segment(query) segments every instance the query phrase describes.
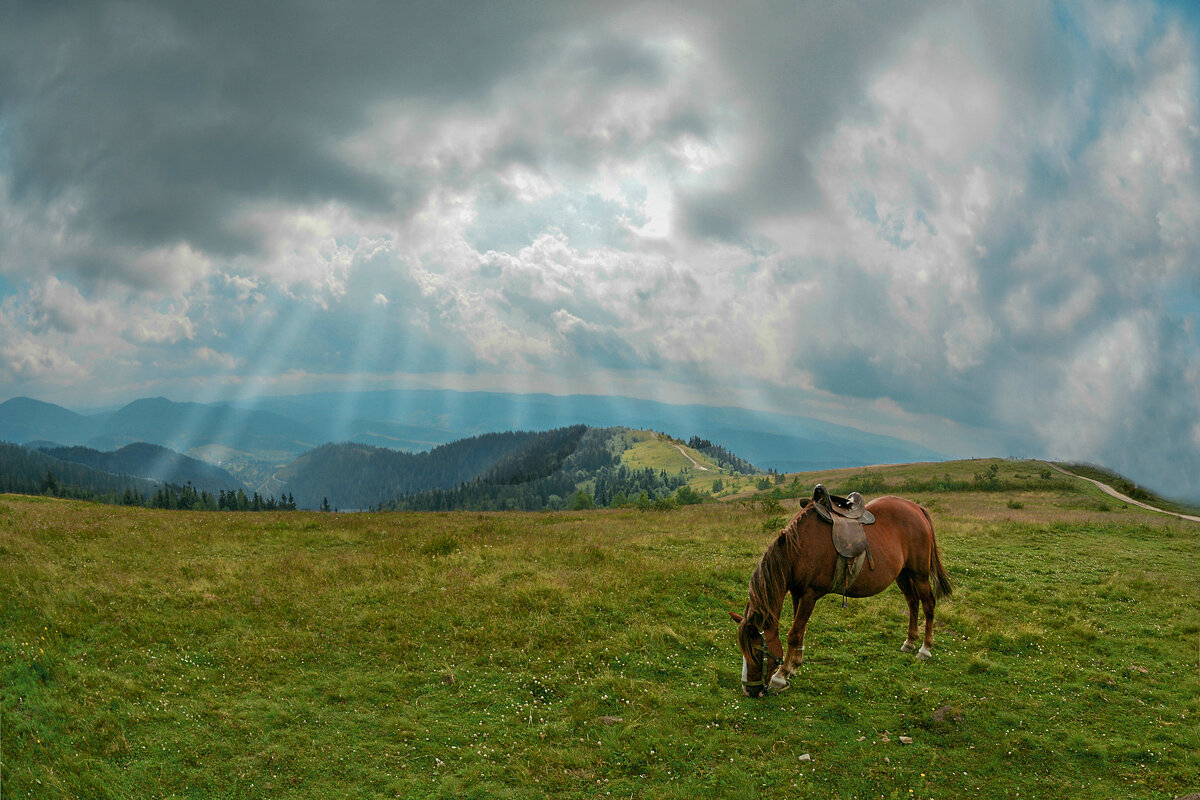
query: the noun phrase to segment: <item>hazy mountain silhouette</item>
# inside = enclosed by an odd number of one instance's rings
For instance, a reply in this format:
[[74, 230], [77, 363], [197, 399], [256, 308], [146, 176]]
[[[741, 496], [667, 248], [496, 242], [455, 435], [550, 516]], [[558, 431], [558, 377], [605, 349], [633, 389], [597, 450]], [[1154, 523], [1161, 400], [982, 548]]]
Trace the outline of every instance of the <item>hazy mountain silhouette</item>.
[[355, 442], [397, 450], [426, 451], [438, 445], [481, 434], [514, 430], [543, 431], [580, 424], [596, 427], [621, 426], [662, 431], [685, 439], [695, 434], [715, 442], [764, 469], [791, 471], [938, 460], [944, 455], [899, 438], [876, 435], [814, 419], [735, 408], [669, 404], [614, 396], [515, 394], [442, 390], [396, 390], [372, 392], [320, 393], [229, 403], [200, 404], [157, 398], [137, 400], [114, 412], [86, 416], [29, 398], [15, 398], [0, 405], [0, 440], [21, 443], [40, 440], [110, 451], [141, 440], [187, 454], [190, 449], [217, 443], [281, 467], [312, 448], [331, 442]]

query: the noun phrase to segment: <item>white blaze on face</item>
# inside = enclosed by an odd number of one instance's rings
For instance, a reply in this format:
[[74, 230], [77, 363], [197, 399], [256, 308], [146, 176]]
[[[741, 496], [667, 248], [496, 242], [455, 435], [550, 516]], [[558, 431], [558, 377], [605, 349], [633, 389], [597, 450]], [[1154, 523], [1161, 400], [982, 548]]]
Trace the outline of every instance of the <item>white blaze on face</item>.
[[742, 682], [744, 683], [748, 682], [748, 663], [744, 656], [743, 658], [742, 675]]

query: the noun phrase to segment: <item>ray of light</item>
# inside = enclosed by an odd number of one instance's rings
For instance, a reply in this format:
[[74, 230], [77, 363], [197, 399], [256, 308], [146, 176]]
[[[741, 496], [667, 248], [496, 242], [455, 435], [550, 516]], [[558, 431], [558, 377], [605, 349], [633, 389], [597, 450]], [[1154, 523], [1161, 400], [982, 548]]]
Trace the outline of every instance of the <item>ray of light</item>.
[[[227, 398], [231, 412], [222, 415], [223, 429], [211, 431], [214, 440], [234, 449], [248, 430], [255, 399], [292, 355], [310, 323], [314, 312], [311, 303], [299, 302], [273, 291], [263, 307], [256, 309], [243, 335], [239, 356], [250, 366], [236, 375], [229, 375], [225, 381], [215, 381], [205, 386], [203, 397], [197, 397], [198, 403], [186, 406], [171, 438], [184, 449], [190, 446], [214, 412], [209, 404]], [[228, 394], [230, 383], [237, 389], [231, 399]]]
[[361, 416], [360, 407], [361, 397], [360, 393], [374, 386], [375, 373], [378, 369], [379, 358], [389, 322], [388, 305], [386, 301], [368, 303], [361, 313], [354, 348], [336, 405], [332, 440], [336, 442], [347, 441], [355, 432], [355, 423]]

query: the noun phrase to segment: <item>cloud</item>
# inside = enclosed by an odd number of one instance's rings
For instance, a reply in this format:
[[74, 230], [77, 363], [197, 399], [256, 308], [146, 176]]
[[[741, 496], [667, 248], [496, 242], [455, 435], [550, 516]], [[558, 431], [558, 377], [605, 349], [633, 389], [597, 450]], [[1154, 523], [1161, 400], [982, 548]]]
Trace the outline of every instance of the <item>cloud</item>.
[[0, 376], [6, 384], [15, 387], [44, 384], [55, 386], [69, 385], [73, 381], [86, 377], [86, 372], [63, 349], [53, 346], [44, 338], [29, 333], [13, 323], [6, 313], [0, 313], [0, 332], [4, 333], [0, 347]]
[[113, 323], [112, 310], [104, 306], [87, 302], [76, 287], [51, 276], [31, 294], [30, 303], [32, 328], [36, 331], [54, 330], [69, 334], [77, 334], [83, 329], [104, 329]]
[[136, 2], [14, 7], [0, 33], [0, 353], [5, 383], [65, 399], [167, 385], [203, 390], [367, 381], [426, 374], [453, 385], [617, 386], [646, 395], [754, 404], [861, 425], [971, 454], [995, 450], [1099, 460], [1168, 491], [1194, 494], [1200, 419], [1196, 334], [1200, 129], [1196, 19], [1156, 3], [982, 7], [951, 3], [627, 4], [525, 3], [473, 10], [364, 2], [327, 8]]
[[[1190, 350], [1180, 322], [1161, 315], [1165, 297], [1189, 270], [1194, 291], [1197, 239], [1183, 219], [1195, 219], [1197, 137], [1195, 40], [1172, 18], [1142, 23], [1140, 36], [1061, 56], [1049, 75], [1067, 74], [1030, 92], [1026, 81], [975, 48], [969, 20], [958, 20], [953, 40], [917, 34], [866, 87], [863, 103], [811, 152], [815, 178], [826, 201], [816, 212], [760, 222], [757, 230], [781, 247], [780, 275], [807, 323], [789, 363], [811, 377], [815, 387], [843, 397], [887, 397], [907, 410], [923, 410], [970, 425], [1002, 420], [1015, 432], [1028, 429], [1022, 449], [1091, 458], [1149, 477], [1168, 492], [1198, 494], [1192, 475], [1200, 464], [1195, 448], [1179, 447], [1197, 416], [1194, 337]], [[1174, 475], [1142, 453], [1168, 453], [1183, 470]]]
[[258, 9], [239, 3], [133, 3], [77, 4], [63, 13], [33, 3], [12, 7], [0, 38], [0, 92], [5, 110], [4, 148], [14, 200], [31, 208], [61, 209], [71, 230], [109, 244], [170, 248], [182, 240], [206, 252], [227, 256], [256, 248], [259, 240], [238, 225], [240, 208], [246, 203], [319, 205], [334, 200], [366, 211], [392, 208], [395, 185], [343, 157], [336, 144], [361, 127], [370, 108], [397, 97], [416, 102], [463, 102], [486, 95], [492, 80], [521, 64], [563, 16], [557, 4], [530, 4], [464, 14], [407, 6], [350, 1], [335, 11], [292, 6]]

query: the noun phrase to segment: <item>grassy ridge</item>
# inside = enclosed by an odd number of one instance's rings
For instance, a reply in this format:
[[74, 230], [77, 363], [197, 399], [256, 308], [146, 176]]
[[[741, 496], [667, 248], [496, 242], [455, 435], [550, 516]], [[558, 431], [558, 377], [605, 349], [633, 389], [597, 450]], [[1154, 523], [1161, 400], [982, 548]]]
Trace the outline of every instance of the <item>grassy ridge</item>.
[[1105, 483], [1130, 498], [1167, 511], [1195, 516], [1200, 514], [1200, 507], [1163, 497], [1136, 484], [1123, 476], [1103, 468], [1087, 464], [1061, 463], [1060, 466], [1075, 474]]
[[[694, 506], [663, 513], [622, 510], [548, 514], [213, 514], [118, 508], [13, 496], [0, 497], [0, 754], [4, 797], [605, 797], [788, 796], [813, 797], [1111, 796], [1165, 798], [1200, 788], [1199, 526], [1120, 505], [1088, 485], [1038, 489], [924, 492], [913, 497], [930, 509], [957, 594], [939, 607], [935, 658], [923, 664], [898, 652], [907, 616], [898, 589], [841, 608], [830, 598], [819, 604], [809, 627], [807, 659], [789, 693], [763, 702], [741, 698], [732, 625], [724, 612], [743, 608], [747, 576], [771, 535], [762, 526], [775, 511], [755, 502]], [[884, 478], [932, 481], [957, 465], [928, 465]]]
[[715, 481], [720, 480], [724, 487], [718, 495], [723, 496], [754, 488], [760, 476], [748, 476], [729, 469], [722, 469], [714, 460], [679, 441], [671, 439], [651, 431], [630, 431], [632, 446], [622, 454], [622, 463], [634, 469], [650, 468], [656, 470], [664, 470], [671, 474], [683, 472], [688, 476], [687, 486], [696, 492], [712, 492]]

